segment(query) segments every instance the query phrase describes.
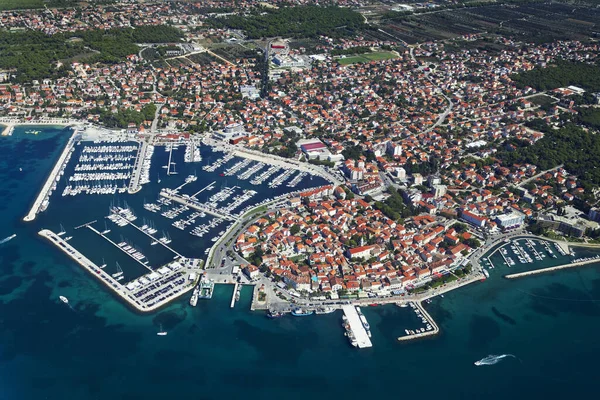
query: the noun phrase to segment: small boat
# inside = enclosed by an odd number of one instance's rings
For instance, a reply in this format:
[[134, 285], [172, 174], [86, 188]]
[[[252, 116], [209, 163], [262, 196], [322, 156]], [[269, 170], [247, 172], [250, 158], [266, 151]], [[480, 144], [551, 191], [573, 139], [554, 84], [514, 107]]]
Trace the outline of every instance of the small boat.
[[290, 313], [294, 316], [295, 316], [299, 317], [312, 315], [315, 312], [312, 310], [304, 310], [300, 308], [296, 309], [295, 309]]
[[282, 317], [285, 315], [282, 313], [277, 311], [273, 311], [269, 310], [267, 312], [267, 318], [273, 319]]
[[68, 304], [69, 302], [69, 301], [66, 297], [61, 295], [60, 297], [59, 295], [59, 298], [63, 303]]
[[331, 307], [320, 307], [314, 312], [318, 315], [325, 314], [329, 314], [335, 312], [335, 308]]
[[165, 331], [163, 331], [162, 324], [160, 326], [160, 331], [158, 332], [157, 333], [158, 336], [166, 336], [167, 334], [167, 332]]

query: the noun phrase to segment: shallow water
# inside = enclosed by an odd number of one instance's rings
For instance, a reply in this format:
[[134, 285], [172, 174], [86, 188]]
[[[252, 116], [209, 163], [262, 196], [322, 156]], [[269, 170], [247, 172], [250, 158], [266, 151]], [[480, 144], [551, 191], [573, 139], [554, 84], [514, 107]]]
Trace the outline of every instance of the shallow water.
[[[428, 309], [442, 330], [439, 336], [419, 341], [399, 343], [395, 339], [407, 330], [423, 326], [410, 309], [393, 306], [362, 308], [372, 328], [374, 348], [359, 350], [351, 348], [343, 334], [340, 311], [327, 315], [269, 320], [261, 313], [250, 312], [251, 288], [244, 288], [241, 300], [233, 310], [228, 307], [233, 287], [217, 285], [212, 301], [200, 301], [196, 308], [188, 307], [186, 297], [151, 315], [139, 315], [128, 309], [77, 265], [36, 234], [42, 226], [57, 230], [61, 221], [74, 236], [73, 244], [94, 259], [113, 257], [114, 249], [104, 247], [99, 239], [71, 227], [106, 215], [111, 198], [80, 196], [63, 203], [61, 196], [52, 197], [50, 209], [31, 225], [21, 222], [68, 136], [68, 131], [44, 128], [43, 135], [25, 135], [19, 127], [12, 138], [0, 138], [0, 177], [3, 183], [0, 192], [0, 239], [16, 233], [18, 237], [0, 246], [0, 399], [123, 399], [154, 398], [206, 399], [221, 398], [350, 398], [380, 397], [443, 398], [552, 398], [593, 395], [600, 348], [600, 268], [593, 266], [508, 281], [501, 276], [518, 270], [497, 265], [490, 278], [435, 299]], [[182, 252], [202, 251], [208, 243], [172, 228], [163, 217], [154, 216], [181, 244]], [[143, 198], [153, 202], [157, 188], [148, 187], [135, 197], [123, 197], [141, 217]], [[476, 367], [472, 363], [491, 354], [514, 354], [519, 360], [511, 358], [486, 368]], [[168, 183], [173, 188], [191, 172], [183, 170]], [[58, 300], [60, 294], [68, 297], [73, 310]], [[169, 334], [164, 337], [155, 336], [160, 324]], [[151, 260], [159, 264], [165, 255], [156, 253]], [[141, 238], [127, 233], [135, 241], [143, 245]]]

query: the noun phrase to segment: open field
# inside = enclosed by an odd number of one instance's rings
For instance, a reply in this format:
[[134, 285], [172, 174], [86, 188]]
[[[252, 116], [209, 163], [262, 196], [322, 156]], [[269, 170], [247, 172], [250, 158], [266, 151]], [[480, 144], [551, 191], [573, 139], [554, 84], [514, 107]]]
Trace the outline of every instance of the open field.
[[384, 60], [398, 58], [395, 54], [391, 52], [375, 52], [373, 53], [369, 53], [337, 59], [338, 62], [342, 65], [347, 65], [357, 63], [361, 63], [380, 60]]
[[510, 5], [490, 5], [452, 10], [434, 11], [416, 15], [401, 16], [380, 20], [381, 29], [393, 36], [410, 44], [453, 38], [468, 34], [482, 33], [489, 34], [499, 34], [535, 42], [541, 42], [564, 39], [584, 40], [595, 35], [600, 29], [600, 9], [578, 5], [538, 3], [534, 4]]
[[24, 9], [39, 8], [43, 7], [43, 0], [0, 0], [0, 10]]
[[556, 103], [557, 101], [551, 97], [544, 94], [539, 94], [541, 95], [534, 96], [529, 98], [529, 101], [539, 106], [545, 106]]

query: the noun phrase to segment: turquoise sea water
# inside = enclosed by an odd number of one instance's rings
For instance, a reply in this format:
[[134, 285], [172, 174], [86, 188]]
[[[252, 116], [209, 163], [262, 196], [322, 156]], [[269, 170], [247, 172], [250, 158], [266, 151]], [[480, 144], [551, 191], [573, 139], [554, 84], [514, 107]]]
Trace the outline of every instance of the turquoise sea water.
[[[47, 128], [38, 136], [25, 135], [19, 127], [12, 138], [0, 138], [0, 218], [0, 239], [16, 232], [17, 238], [0, 246], [0, 399], [133, 399], [176, 398], [180, 399], [331, 398], [483, 398], [559, 398], [594, 395], [600, 352], [600, 267], [588, 267], [508, 281], [501, 276], [518, 270], [497, 265], [488, 279], [437, 298], [428, 308], [442, 330], [439, 336], [421, 341], [398, 343], [395, 338], [421, 325], [411, 309], [392, 306], [362, 308], [372, 327], [374, 348], [361, 350], [352, 349], [343, 335], [341, 314], [269, 320], [261, 313], [249, 312], [251, 289], [246, 287], [235, 309], [229, 309], [232, 286], [217, 286], [213, 300], [200, 302], [196, 308], [188, 307], [186, 297], [151, 315], [133, 313], [69, 259], [36, 235], [42, 226], [57, 230], [61, 221], [70, 232], [75, 225], [106, 215], [108, 198], [85, 196], [61, 202], [61, 196], [53, 197], [49, 210], [31, 225], [21, 222], [70, 132]], [[111, 257], [112, 249], [102, 247], [98, 238], [74, 230], [73, 244], [92, 257]], [[143, 198], [154, 202], [156, 189], [148, 188], [134, 198], [123, 197], [141, 216]], [[477, 367], [472, 363], [490, 354], [514, 354], [518, 359], [508, 358], [493, 366]], [[186, 233], [180, 237], [185, 251], [202, 251], [206, 244]], [[72, 309], [58, 301], [59, 294], [69, 297]], [[155, 336], [160, 325], [170, 333], [164, 337]], [[159, 264], [165, 256], [157, 253], [150, 260]], [[175, 179], [183, 180], [187, 174], [184, 170]], [[142, 239], [127, 233], [142, 246]]]

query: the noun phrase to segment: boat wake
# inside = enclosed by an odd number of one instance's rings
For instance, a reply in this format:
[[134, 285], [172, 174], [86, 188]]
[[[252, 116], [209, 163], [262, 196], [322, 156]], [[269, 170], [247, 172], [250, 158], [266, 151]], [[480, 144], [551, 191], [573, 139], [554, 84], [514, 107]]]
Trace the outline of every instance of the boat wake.
[[11, 235], [1, 240], [0, 241], [0, 245], [10, 241], [11, 240], [15, 237], [16, 237], [16, 234], [12, 234], [14, 235]]
[[512, 357], [513, 358], [517, 358], [517, 357], [511, 354], [504, 354], [500, 355], [489, 355], [480, 360], [473, 363], [477, 366], [492, 365], [494, 365], [498, 363], [503, 360], [503, 359]]

